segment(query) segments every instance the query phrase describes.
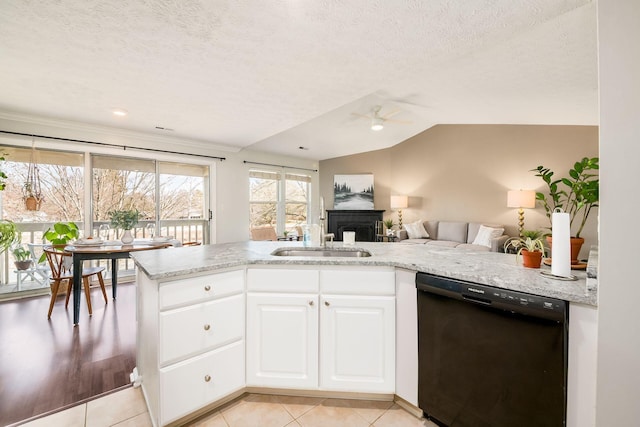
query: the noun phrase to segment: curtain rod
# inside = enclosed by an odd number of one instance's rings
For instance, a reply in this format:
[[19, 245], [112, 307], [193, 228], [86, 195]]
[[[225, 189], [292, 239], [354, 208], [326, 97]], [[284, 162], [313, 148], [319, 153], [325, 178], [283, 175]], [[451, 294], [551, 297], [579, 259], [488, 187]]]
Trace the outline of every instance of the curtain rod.
[[301, 170], [316, 172], [318, 172], [318, 170], [317, 169], [313, 169], [297, 167], [282, 165], [266, 163], [247, 161], [246, 160], [242, 163], [249, 164], [253, 164], [258, 165], [269, 166], [287, 168]]
[[223, 161], [227, 159], [224, 157], [203, 155], [164, 150], [155, 149], [113, 144], [107, 143], [65, 138], [56, 137], [41, 135], [23, 133], [0, 130], [0, 133], [3, 133], [12, 135], [25, 136], [33, 138], [51, 139], [56, 140], [104, 146], [119, 148], [122, 148], [123, 150], [132, 149], [136, 150], [147, 151], [170, 154], [186, 155], [205, 158], [216, 159]]

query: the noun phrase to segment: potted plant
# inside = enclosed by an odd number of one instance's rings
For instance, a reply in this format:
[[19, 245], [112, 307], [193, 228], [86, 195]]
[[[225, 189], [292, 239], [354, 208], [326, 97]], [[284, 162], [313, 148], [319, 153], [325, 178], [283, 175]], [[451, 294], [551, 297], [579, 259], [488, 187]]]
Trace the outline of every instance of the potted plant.
[[389, 236], [393, 236], [393, 232], [392, 227], [396, 225], [395, 224], [392, 219], [387, 219], [383, 221], [383, 224], [385, 225], [387, 232], [386, 230], [386, 234]]
[[31, 211], [35, 211], [40, 209], [41, 204], [44, 199], [41, 192], [38, 188], [35, 188], [32, 182], [25, 182], [23, 186], [23, 197], [25, 204], [26, 209]]
[[110, 223], [113, 228], [124, 230], [121, 240], [123, 244], [128, 244], [132, 243], [134, 239], [131, 230], [138, 222], [140, 217], [140, 213], [136, 208], [131, 210], [117, 210], [108, 212], [110, 219]]
[[585, 157], [576, 163], [568, 172], [568, 176], [553, 180], [554, 172], [542, 165], [530, 171], [536, 172], [536, 176], [541, 177], [547, 186], [548, 194], [536, 191], [536, 199], [541, 202], [551, 225], [552, 213], [558, 208], [569, 214], [571, 231], [576, 230], [571, 243], [572, 263], [577, 263], [578, 254], [584, 241], [581, 234], [585, 224], [593, 208], [598, 207], [599, 197], [599, 175], [592, 172], [599, 169], [599, 157], [589, 158]]
[[507, 252], [510, 247], [516, 250], [516, 263], [519, 255], [522, 255], [524, 267], [533, 268], [539, 268], [545, 252], [545, 248], [543, 239], [544, 235], [543, 231], [533, 230], [523, 230], [521, 237], [513, 237], [507, 240], [504, 245], [505, 252]]
[[14, 263], [17, 270], [25, 270], [29, 269], [32, 263], [31, 252], [22, 245], [18, 245], [12, 249], [12, 253], [14, 257]]

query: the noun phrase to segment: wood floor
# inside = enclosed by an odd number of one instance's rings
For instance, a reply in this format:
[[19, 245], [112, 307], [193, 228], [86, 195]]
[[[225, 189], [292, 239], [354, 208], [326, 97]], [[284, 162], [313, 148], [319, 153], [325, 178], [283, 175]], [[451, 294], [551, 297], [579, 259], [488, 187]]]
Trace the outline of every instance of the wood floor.
[[80, 325], [73, 327], [73, 313], [70, 300], [69, 310], [65, 310], [63, 297], [58, 298], [50, 320], [46, 319], [50, 296], [37, 297], [0, 303], [0, 426], [6, 426], [42, 414], [73, 405], [93, 397], [129, 385], [129, 375], [135, 365], [136, 328], [135, 323], [135, 283], [118, 284], [118, 300], [111, 300], [111, 289], [106, 289], [110, 301], [105, 305], [99, 288], [92, 289], [93, 316], [89, 318], [84, 297], [81, 304]]

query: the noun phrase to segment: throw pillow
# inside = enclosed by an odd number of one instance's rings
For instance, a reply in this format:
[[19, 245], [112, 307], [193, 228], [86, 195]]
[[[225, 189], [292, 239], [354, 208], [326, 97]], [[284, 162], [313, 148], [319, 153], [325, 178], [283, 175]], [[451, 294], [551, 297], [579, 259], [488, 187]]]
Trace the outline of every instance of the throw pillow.
[[413, 223], [405, 224], [405, 228], [409, 239], [429, 238], [429, 234], [424, 227], [422, 219]]
[[504, 233], [504, 228], [497, 228], [489, 227], [481, 224], [477, 235], [472, 244], [485, 246], [487, 247], [491, 247], [491, 240], [500, 237]]

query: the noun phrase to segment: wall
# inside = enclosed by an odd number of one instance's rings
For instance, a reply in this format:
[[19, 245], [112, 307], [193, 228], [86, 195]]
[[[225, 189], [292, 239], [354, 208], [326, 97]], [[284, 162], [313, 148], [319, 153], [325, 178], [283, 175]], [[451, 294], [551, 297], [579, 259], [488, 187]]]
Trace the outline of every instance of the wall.
[[[419, 219], [442, 219], [506, 224], [508, 234], [517, 235], [517, 210], [506, 206], [507, 191], [521, 189], [545, 190], [544, 182], [529, 171], [539, 165], [547, 166], [556, 171], [556, 176], [565, 175], [574, 162], [584, 157], [598, 156], [598, 128], [590, 126], [469, 125], [438, 125], [389, 149], [320, 161], [320, 190], [325, 199], [332, 200], [333, 174], [374, 172], [374, 203], [376, 209], [386, 209], [385, 216], [397, 220], [396, 213], [389, 209], [389, 194], [405, 194], [409, 196], [409, 208], [403, 210], [403, 223]], [[542, 207], [525, 211], [525, 228], [542, 228], [550, 226]], [[590, 245], [597, 243], [597, 210], [592, 214], [583, 234], [586, 241], [580, 256], [586, 258]]]
[[[212, 226], [212, 242], [220, 243], [249, 240], [249, 203], [248, 170], [256, 165], [243, 164], [243, 160], [291, 166], [295, 168], [319, 169], [316, 161], [239, 149], [200, 141], [185, 141], [180, 139], [126, 131], [115, 128], [102, 127], [79, 123], [40, 119], [13, 118], [0, 113], [0, 130], [98, 142], [213, 156], [225, 157], [226, 161], [210, 160], [195, 156], [181, 155], [98, 146], [46, 139], [35, 139], [36, 148], [40, 147], [85, 152], [92, 152], [133, 157], [161, 159], [167, 161], [183, 161], [211, 165], [213, 172], [211, 202], [214, 219]], [[9, 135], [0, 133], [0, 144], [31, 146], [31, 138]], [[312, 177], [312, 188], [318, 189], [318, 172], [308, 172]], [[315, 202], [312, 207], [317, 213], [318, 194], [314, 193], [311, 200]], [[281, 170], [280, 168], [259, 167], [263, 168]]]
[[638, 306], [640, 299], [640, 288], [636, 269], [635, 250], [637, 242], [634, 232], [638, 220], [636, 196], [638, 192], [637, 163], [640, 156], [640, 122], [637, 115], [640, 110], [640, 52], [636, 41], [640, 39], [640, 2], [624, 0], [598, 1], [599, 69], [600, 111], [601, 192], [599, 271], [598, 352], [596, 420], [598, 426], [638, 426], [640, 418], [638, 362], [640, 358], [640, 340], [638, 332], [640, 313]]

